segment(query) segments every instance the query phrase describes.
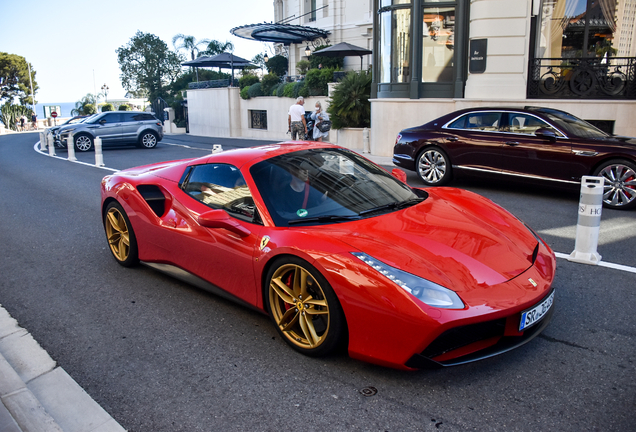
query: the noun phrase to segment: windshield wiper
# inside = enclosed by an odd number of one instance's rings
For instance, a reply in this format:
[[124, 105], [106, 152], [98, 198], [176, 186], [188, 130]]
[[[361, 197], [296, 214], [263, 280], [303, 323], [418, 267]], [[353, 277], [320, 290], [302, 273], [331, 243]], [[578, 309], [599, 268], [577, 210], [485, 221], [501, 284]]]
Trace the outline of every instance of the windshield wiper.
[[291, 225], [312, 222], [334, 222], [355, 220], [360, 219], [360, 215], [322, 215], [320, 216], [290, 220], [287, 225]]
[[422, 202], [424, 198], [417, 197], [419, 198], [414, 198], [399, 202], [395, 202], [387, 204], [366, 210], [359, 213], [360, 217], [369, 214], [386, 210], [396, 210], [405, 208]]

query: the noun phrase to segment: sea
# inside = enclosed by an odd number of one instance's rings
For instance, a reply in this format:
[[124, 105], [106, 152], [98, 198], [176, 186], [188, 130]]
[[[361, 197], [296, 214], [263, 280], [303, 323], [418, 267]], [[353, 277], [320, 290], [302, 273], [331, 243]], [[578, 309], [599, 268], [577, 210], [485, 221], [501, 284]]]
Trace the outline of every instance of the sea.
[[58, 115], [57, 118], [63, 118], [72, 117], [71, 112], [75, 107], [75, 102], [59, 102], [57, 103], [37, 103], [35, 107], [35, 111], [38, 119], [45, 119], [46, 117], [44, 107], [56, 106], [60, 106], [60, 112], [56, 111]]

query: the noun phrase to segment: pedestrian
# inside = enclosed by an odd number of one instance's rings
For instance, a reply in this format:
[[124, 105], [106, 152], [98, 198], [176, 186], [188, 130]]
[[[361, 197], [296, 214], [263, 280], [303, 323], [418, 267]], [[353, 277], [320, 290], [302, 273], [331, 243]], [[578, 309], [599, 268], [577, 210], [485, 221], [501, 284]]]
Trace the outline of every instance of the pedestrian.
[[323, 111], [321, 105], [320, 101], [317, 101], [315, 105], [315, 109], [313, 113], [312, 111], [311, 117], [314, 122], [313, 137], [314, 141], [322, 141], [323, 137], [327, 137], [329, 133], [328, 130], [324, 132], [320, 131], [320, 126], [324, 121], [328, 121], [329, 117], [327, 113]]
[[26, 118], [24, 114], [20, 117], [20, 122], [19, 131], [24, 131], [25, 129]]
[[33, 113], [32, 111], [31, 120], [32, 124], [32, 128], [35, 130], [37, 130], [37, 116], [34, 111]]
[[304, 106], [304, 98], [301, 96], [297, 98], [297, 99], [295, 104], [290, 107], [288, 114], [288, 132], [291, 132], [291, 140], [296, 140], [297, 135], [299, 140], [306, 139], [307, 132], [307, 128], [305, 116]]

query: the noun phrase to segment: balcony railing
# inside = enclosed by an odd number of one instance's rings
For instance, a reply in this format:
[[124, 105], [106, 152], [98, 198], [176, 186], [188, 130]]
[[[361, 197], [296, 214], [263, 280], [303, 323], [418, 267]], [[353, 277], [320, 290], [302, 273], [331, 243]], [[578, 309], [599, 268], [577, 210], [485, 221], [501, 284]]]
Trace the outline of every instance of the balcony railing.
[[528, 98], [541, 99], [636, 99], [636, 58], [630, 57], [611, 57], [602, 59], [596, 58], [548, 58], [531, 60], [528, 83]]

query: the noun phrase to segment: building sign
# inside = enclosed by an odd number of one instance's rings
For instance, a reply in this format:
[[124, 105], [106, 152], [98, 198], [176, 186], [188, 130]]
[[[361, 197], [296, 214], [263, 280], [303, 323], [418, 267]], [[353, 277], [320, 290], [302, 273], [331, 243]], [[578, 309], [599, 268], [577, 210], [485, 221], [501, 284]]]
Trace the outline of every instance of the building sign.
[[487, 39], [475, 39], [470, 41], [469, 56], [469, 72], [475, 74], [480, 73], [484, 73], [486, 69], [487, 47]]

